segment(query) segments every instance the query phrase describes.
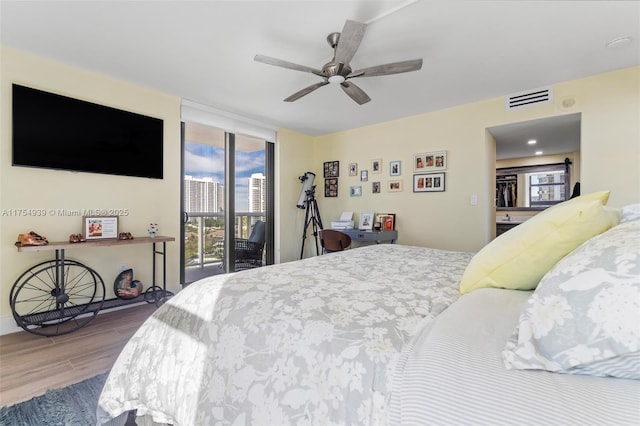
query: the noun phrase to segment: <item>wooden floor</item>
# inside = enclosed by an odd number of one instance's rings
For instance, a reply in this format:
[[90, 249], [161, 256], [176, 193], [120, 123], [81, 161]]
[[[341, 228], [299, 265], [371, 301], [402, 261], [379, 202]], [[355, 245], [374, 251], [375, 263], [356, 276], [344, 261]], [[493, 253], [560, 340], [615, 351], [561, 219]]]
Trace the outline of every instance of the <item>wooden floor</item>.
[[60, 388], [109, 371], [127, 341], [144, 321], [156, 308], [154, 304], [144, 304], [124, 309], [101, 313], [83, 328], [69, 334], [55, 337], [38, 336], [26, 331], [0, 336], [0, 407], [28, 400], [35, 396], [42, 395], [49, 389]]

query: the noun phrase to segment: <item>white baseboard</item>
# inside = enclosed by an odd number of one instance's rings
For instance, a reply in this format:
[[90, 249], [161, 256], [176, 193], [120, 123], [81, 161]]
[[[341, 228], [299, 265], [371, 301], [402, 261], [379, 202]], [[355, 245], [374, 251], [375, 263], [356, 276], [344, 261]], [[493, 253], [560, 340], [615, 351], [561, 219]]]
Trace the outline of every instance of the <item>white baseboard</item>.
[[[14, 320], [13, 316], [8, 316], [6, 317], [0, 317], [0, 335], [4, 335], [22, 331], [24, 331], [21, 327], [17, 325], [15, 320]], [[105, 310], [98, 312], [98, 315], [106, 313], [129, 308], [146, 304], [146, 302], [141, 302], [139, 303], [131, 304]], [[167, 290], [172, 292], [176, 294], [181, 290], [181, 286], [167, 288]]]

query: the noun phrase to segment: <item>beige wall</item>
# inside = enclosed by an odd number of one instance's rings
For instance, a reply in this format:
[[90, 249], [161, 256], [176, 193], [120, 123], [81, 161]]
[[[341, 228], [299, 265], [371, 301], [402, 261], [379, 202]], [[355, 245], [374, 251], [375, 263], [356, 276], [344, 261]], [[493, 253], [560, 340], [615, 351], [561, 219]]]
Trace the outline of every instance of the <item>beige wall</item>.
[[[610, 205], [617, 206], [640, 201], [640, 66], [553, 85], [555, 101], [551, 104], [526, 108], [516, 111], [505, 111], [503, 97], [315, 138], [315, 172], [320, 173], [323, 161], [340, 160], [339, 198], [319, 198], [321, 213], [326, 224], [344, 210], [386, 212], [396, 212], [399, 243], [457, 250], [478, 250], [491, 238], [494, 221], [493, 201], [495, 188], [495, 143], [485, 129], [495, 126], [577, 112], [582, 112], [580, 179], [583, 193], [606, 189], [611, 190]], [[412, 155], [417, 152], [447, 150], [446, 192], [442, 193], [412, 193]], [[379, 178], [383, 183], [389, 180], [388, 166], [391, 160], [401, 160], [404, 191], [396, 193], [371, 194], [371, 181]], [[384, 159], [382, 175], [370, 174], [368, 182], [361, 183], [358, 177], [348, 177], [347, 164], [357, 162], [359, 169], [370, 169], [370, 161], [376, 158]], [[363, 185], [363, 197], [349, 197], [348, 192], [351, 185]], [[562, 101], [569, 98], [576, 100], [572, 108], [562, 107]], [[470, 205], [470, 197], [477, 193], [479, 201], [477, 206]]]
[[[162, 235], [178, 237], [179, 230], [180, 152], [180, 99], [77, 68], [54, 62], [3, 46], [0, 52], [2, 73], [0, 79], [1, 102], [0, 107], [0, 210], [6, 212], [12, 209], [66, 209], [71, 210], [96, 209], [128, 209], [129, 214], [120, 218], [120, 231], [130, 232], [135, 236], [146, 236], [149, 223], [156, 222]], [[164, 119], [164, 179], [160, 180], [18, 167], [11, 167], [11, 86], [13, 82], [159, 118]], [[67, 217], [48, 214], [44, 217], [2, 215], [0, 227], [0, 318], [11, 316], [8, 298], [11, 286], [23, 271], [39, 262], [53, 258], [55, 252], [18, 253], [13, 245], [18, 234], [33, 230], [53, 241], [66, 241], [71, 233], [81, 233], [81, 217]], [[81, 245], [76, 249], [67, 250], [66, 255], [95, 269], [104, 279], [108, 297], [113, 297], [113, 281], [118, 273], [120, 264], [126, 264], [134, 269], [134, 277], [147, 285], [151, 285], [151, 245], [134, 245], [129, 247], [83, 249]], [[179, 281], [179, 242], [167, 243], [167, 276], [169, 285], [175, 286]]]
[[[275, 229], [276, 235], [276, 263], [285, 262], [299, 259], [301, 250], [305, 211], [296, 207], [303, 186], [298, 178], [308, 171], [312, 171], [313, 159], [313, 138], [307, 135], [283, 129], [278, 132], [278, 140], [276, 146], [276, 155], [277, 159], [276, 168], [276, 219]], [[305, 254], [310, 255], [316, 251], [309, 251], [312, 244], [308, 243], [313, 236], [309, 233], [305, 245]], [[321, 185], [323, 179], [316, 178], [315, 183]], [[317, 186], [319, 192], [321, 187]]]

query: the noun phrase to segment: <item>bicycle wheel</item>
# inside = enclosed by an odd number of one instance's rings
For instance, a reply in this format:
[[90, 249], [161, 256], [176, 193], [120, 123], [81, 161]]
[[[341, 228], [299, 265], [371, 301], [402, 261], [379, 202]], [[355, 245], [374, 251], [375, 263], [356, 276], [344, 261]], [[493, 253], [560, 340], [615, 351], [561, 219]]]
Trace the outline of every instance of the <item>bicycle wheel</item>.
[[102, 279], [97, 272], [77, 261], [65, 259], [63, 263], [52, 260], [43, 262], [32, 267], [23, 273], [14, 284], [10, 293], [10, 303], [14, 318], [17, 324], [25, 330], [34, 334], [46, 336], [55, 336], [72, 332], [84, 326], [95, 317], [101, 308], [105, 297], [105, 287]]

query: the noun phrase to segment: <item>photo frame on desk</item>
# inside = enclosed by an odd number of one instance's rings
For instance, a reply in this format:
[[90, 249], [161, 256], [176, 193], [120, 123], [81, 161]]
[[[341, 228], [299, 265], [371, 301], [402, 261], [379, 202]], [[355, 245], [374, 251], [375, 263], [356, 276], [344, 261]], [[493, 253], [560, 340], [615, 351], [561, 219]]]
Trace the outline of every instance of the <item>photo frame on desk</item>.
[[380, 224], [380, 231], [390, 231], [395, 230], [396, 214], [392, 213], [380, 213], [376, 215], [375, 222]]
[[118, 216], [83, 216], [82, 220], [83, 222], [83, 232], [84, 238], [88, 241], [92, 240], [113, 239], [118, 239]]
[[359, 227], [360, 230], [371, 230], [373, 229], [374, 221], [374, 213], [369, 211], [370, 212], [361, 212], [360, 216]]

